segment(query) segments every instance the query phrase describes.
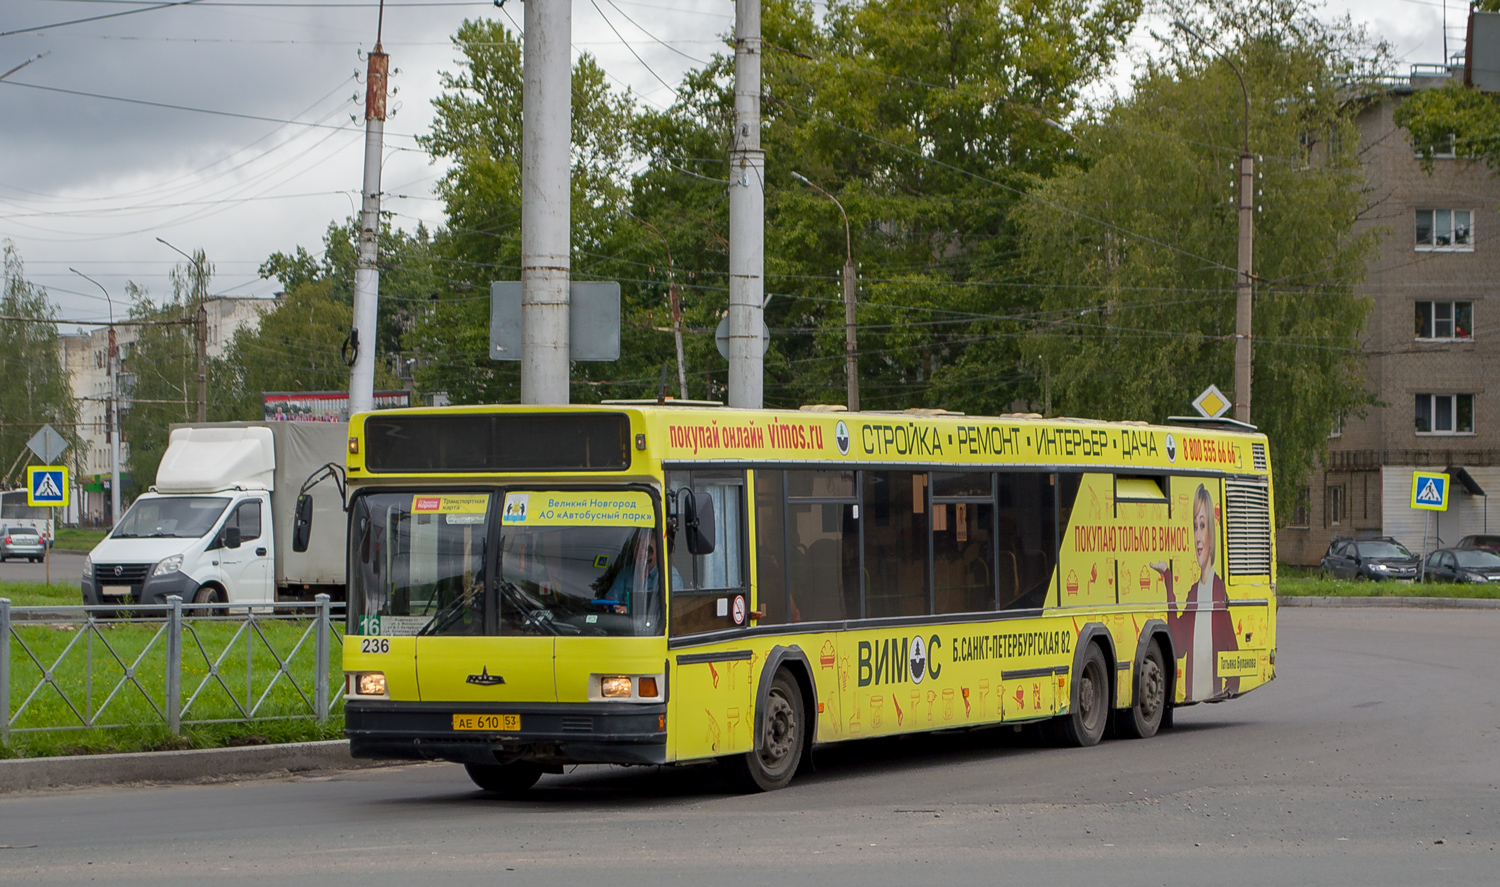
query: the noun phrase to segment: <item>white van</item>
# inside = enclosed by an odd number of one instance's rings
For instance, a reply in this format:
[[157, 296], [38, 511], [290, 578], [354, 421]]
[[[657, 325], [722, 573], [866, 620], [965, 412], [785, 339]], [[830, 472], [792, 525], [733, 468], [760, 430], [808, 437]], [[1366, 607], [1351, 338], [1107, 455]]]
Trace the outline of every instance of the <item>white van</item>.
[[[290, 543], [297, 499], [303, 481], [330, 463], [342, 466], [348, 426], [342, 423], [262, 422], [174, 426], [152, 490], [140, 496], [85, 561], [81, 593], [86, 604], [164, 603], [169, 595], [178, 595], [186, 602], [250, 603], [309, 599], [322, 592], [342, 601], [345, 583], [345, 535], [338, 530], [319, 538], [319, 547], [295, 554]], [[343, 528], [346, 522], [337, 486], [328, 483], [313, 489], [314, 513], [324, 512], [319, 527]]]

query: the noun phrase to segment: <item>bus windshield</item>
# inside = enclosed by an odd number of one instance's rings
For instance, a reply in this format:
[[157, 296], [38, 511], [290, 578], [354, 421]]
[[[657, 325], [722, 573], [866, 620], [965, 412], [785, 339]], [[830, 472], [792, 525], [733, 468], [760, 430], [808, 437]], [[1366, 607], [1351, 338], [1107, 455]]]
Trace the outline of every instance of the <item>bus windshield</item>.
[[[662, 634], [665, 594], [656, 556], [656, 509], [647, 494], [637, 492], [569, 493], [525, 492], [505, 495], [502, 517], [490, 492], [375, 493], [359, 497], [353, 505], [349, 597], [351, 629], [361, 634], [480, 635], [649, 636]], [[493, 550], [495, 522], [499, 522], [498, 550]]]

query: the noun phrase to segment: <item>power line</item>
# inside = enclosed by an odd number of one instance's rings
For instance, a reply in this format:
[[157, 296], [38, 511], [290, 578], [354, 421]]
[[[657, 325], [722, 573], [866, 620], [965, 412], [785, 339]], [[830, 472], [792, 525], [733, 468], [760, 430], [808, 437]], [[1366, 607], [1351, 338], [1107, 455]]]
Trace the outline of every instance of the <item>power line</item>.
[[0, 32], [0, 37], [39, 31], [130, 15], [174, 7], [198, 4], [205, 0], [176, 0], [176, 2], [167, 2], [145, 7], [126, 10], [45, 25], [27, 27]]

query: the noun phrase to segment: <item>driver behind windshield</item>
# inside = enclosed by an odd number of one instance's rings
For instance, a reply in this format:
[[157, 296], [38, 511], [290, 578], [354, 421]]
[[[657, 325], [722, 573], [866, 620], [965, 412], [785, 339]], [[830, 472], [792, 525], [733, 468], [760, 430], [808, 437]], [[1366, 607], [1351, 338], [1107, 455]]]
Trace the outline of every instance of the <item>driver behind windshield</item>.
[[[633, 591], [647, 592], [659, 587], [659, 566], [657, 552], [657, 543], [654, 534], [646, 534], [644, 544], [636, 547], [636, 557], [622, 563], [615, 572], [607, 591], [592, 603], [608, 606], [615, 614], [628, 614]], [[674, 565], [671, 569], [671, 585], [674, 590], [682, 587], [682, 578]], [[640, 588], [636, 588], [637, 577], [643, 577]], [[636, 568], [643, 562], [644, 570]]]

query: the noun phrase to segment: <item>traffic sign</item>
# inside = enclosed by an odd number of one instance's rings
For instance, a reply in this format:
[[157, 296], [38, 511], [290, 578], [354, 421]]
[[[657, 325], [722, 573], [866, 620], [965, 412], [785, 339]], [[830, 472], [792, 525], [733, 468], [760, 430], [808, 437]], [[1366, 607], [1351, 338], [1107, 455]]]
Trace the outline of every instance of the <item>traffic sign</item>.
[[[729, 320], [726, 315], [718, 324], [715, 331], [716, 347], [721, 356], [727, 360], [729, 356]], [[770, 334], [768, 326], [763, 321], [761, 334], [762, 344], [762, 357], [768, 351]]]
[[1192, 405], [1205, 419], [1217, 419], [1230, 409], [1233, 403], [1215, 386], [1211, 384], [1192, 401]]
[[1413, 509], [1436, 511], [1446, 511], [1448, 506], [1448, 497], [1450, 486], [1449, 474], [1417, 471], [1413, 473], [1411, 505]]
[[67, 468], [63, 466], [28, 466], [27, 473], [28, 506], [47, 506], [66, 507], [68, 503], [68, 489]]
[[69, 443], [48, 423], [28, 440], [28, 448], [40, 459], [45, 463], [50, 463], [57, 459], [67, 448]]

